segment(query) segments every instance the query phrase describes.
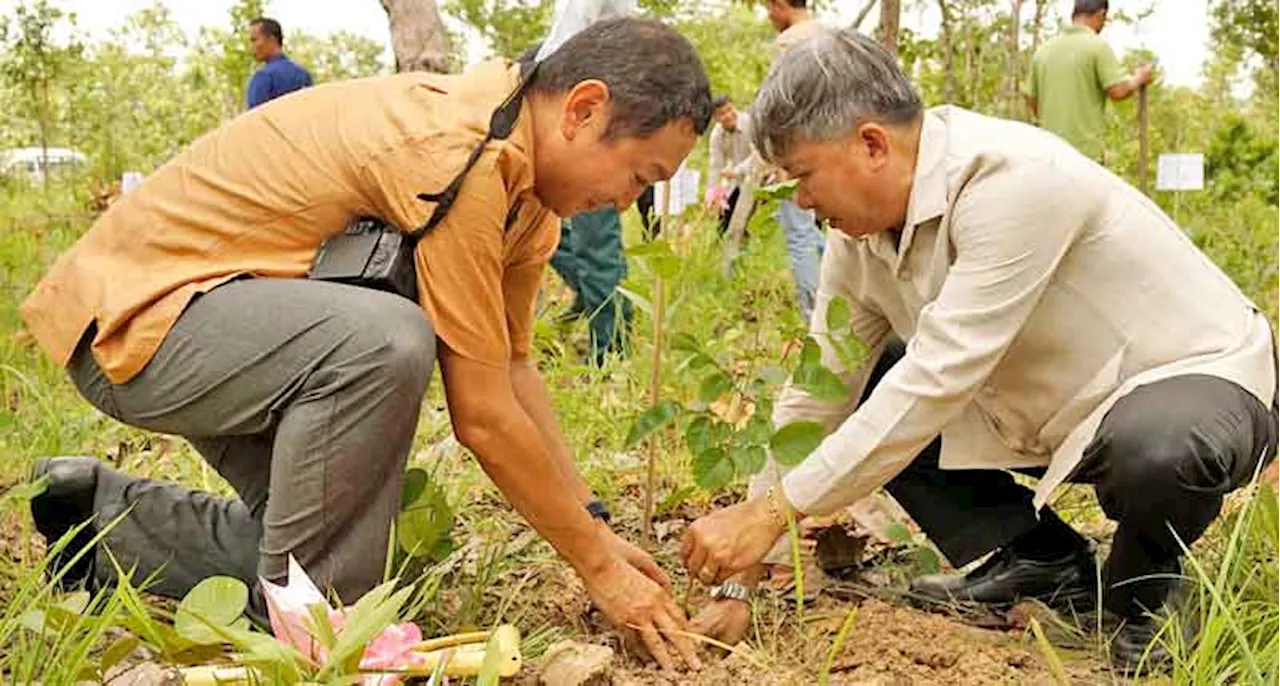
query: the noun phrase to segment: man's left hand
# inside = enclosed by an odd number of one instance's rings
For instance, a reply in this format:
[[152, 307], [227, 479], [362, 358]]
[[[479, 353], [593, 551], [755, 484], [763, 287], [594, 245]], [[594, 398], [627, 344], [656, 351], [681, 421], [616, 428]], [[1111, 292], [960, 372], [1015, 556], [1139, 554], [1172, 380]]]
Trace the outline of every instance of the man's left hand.
[[763, 497], [723, 509], [696, 520], [689, 528], [682, 541], [681, 556], [691, 576], [708, 585], [718, 583], [728, 577], [760, 563], [785, 530], [770, 511], [768, 499]]

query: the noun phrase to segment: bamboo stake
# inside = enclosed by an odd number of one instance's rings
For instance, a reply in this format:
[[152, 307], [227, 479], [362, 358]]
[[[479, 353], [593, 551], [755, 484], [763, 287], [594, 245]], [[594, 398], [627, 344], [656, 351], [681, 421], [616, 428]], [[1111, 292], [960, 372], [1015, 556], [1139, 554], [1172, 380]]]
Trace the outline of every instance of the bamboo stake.
[[[665, 284], [661, 274], [655, 272], [655, 278], [652, 304], [653, 334], [653, 344], [649, 393], [650, 407], [656, 407], [659, 401], [663, 322], [665, 315]], [[647, 481], [644, 496], [644, 505], [642, 527], [642, 545], [647, 548], [653, 544], [652, 522], [654, 506], [654, 496], [657, 485], [656, 467], [660, 440], [660, 432], [656, 432], [648, 438]], [[659, 216], [659, 235], [666, 236], [671, 201], [672, 187], [669, 180], [665, 187], [662, 210]]]

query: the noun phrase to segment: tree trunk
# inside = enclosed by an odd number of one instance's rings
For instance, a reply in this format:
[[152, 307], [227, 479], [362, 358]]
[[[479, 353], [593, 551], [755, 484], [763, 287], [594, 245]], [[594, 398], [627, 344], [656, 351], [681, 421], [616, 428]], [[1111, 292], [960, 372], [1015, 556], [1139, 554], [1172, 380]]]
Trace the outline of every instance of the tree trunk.
[[434, 0], [380, 0], [389, 17], [391, 38], [397, 72], [420, 71], [443, 73], [449, 70], [447, 34]]
[[942, 49], [944, 57], [945, 83], [945, 104], [952, 104], [954, 99], [956, 82], [955, 78], [954, 49], [954, 44], [952, 28], [952, 17], [946, 0], [938, 0], [938, 4], [941, 15], [941, 29]]
[[880, 18], [879, 39], [883, 46], [891, 53], [896, 55], [899, 29], [900, 13], [900, 0], [880, 0], [881, 11]]
[[1010, 23], [1008, 35], [1007, 52], [1006, 96], [1005, 100], [1006, 116], [1010, 118], [1017, 118], [1017, 114], [1020, 110], [1018, 103], [1020, 99], [1020, 80], [1022, 68], [1021, 55], [1019, 49], [1019, 39], [1020, 23], [1023, 0], [1012, 0]]
[[1038, 49], [1041, 41], [1041, 36], [1043, 28], [1043, 22], [1046, 0], [1035, 0], [1035, 7], [1032, 28], [1032, 42], [1030, 54], [1033, 56]]

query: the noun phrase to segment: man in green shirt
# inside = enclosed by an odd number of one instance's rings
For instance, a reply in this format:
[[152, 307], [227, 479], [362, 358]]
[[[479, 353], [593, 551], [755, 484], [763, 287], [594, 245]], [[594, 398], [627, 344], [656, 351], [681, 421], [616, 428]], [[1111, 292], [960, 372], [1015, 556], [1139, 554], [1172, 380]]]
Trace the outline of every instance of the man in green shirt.
[[1098, 35], [1107, 20], [1108, 0], [1076, 0], [1071, 23], [1063, 32], [1040, 48], [1034, 56], [1031, 77], [1025, 94], [1033, 115], [1039, 118], [1041, 126], [1065, 139], [1086, 155], [1096, 160], [1102, 160], [1105, 137], [1104, 109], [1107, 99], [1118, 101], [1127, 98], [1152, 80], [1153, 64], [1139, 66], [1132, 75], [1126, 75], [1109, 45]]

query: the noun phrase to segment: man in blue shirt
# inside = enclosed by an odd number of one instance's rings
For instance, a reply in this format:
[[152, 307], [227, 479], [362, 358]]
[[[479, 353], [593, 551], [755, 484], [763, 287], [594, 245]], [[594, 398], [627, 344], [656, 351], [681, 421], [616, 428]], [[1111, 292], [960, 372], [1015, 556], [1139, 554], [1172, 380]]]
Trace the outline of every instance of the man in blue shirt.
[[247, 105], [250, 109], [283, 95], [312, 85], [312, 78], [306, 70], [289, 59], [283, 52], [283, 37], [281, 25], [276, 20], [268, 18], [257, 18], [250, 23], [250, 43], [256, 60], [264, 65], [253, 76], [249, 83], [247, 93]]

